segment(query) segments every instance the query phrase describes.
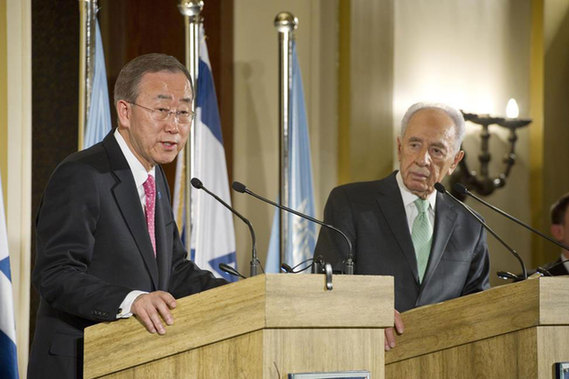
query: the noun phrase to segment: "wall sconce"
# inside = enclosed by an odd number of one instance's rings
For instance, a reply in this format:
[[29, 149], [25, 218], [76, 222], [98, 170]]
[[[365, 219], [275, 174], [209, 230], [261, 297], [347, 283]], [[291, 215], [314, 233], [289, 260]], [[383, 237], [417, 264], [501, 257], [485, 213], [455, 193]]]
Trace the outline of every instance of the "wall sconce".
[[[455, 183], [460, 183], [466, 186], [472, 191], [474, 191], [483, 196], [487, 196], [493, 193], [495, 190], [504, 186], [512, 168], [516, 161], [515, 146], [517, 139], [517, 129], [527, 126], [531, 123], [532, 119], [517, 119], [519, 111], [517, 103], [514, 99], [509, 99], [506, 109], [507, 118], [501, 117], [495, 117], [488, 115], [480, 115], [461, 111], [465, 120], [481, 126], [482, 128], [480, 135], [481, 141], [480, 152], [478, 156], [480, 164], [479, 172], [469, 169], [466, 160], [467, 153], [465, 150], [465, 157], [459, 164], [458, 169], [450, 176], [451, 189]], [[494, 124], [509, 129], [510, 133], [508, 138], [509, 146], [509, 152], [506, 153], [503, 160], [505, 166], [503, 172], [495, 176], [490, 175], [488, 168], [491, 159], [491, 155], [488, 148], [490, 135], [489, 130], [489, 126]], [[456, 193], [453, 189], [452, 194], [464, 200], [465, 195]]]

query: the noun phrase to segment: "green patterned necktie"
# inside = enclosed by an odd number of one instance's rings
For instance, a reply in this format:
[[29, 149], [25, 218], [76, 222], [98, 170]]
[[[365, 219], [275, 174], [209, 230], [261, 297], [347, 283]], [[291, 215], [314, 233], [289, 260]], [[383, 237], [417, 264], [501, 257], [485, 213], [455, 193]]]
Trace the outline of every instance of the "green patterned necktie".
[[430, 253], [433, 230], [428, 213], [429, 201], [418, 198], [414, 203], [419, 212], [413, 223], [412, 232], [412, 240], [415, 250], [420, 284], [422, 282], [427, 265]]

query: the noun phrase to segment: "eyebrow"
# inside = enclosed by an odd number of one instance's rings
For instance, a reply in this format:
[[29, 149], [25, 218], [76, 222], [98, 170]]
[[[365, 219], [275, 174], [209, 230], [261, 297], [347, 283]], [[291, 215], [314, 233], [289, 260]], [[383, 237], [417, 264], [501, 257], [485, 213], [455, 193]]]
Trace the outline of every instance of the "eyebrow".
[[436, 147], [447, 150], [447, 146], [442, 143], [436, 142], [434, 143], [433, 143], [430, 145]]
[[[163, 100], [172, 100], [172, 96], [168, 95], [158, 94], [157, 97], [158, 99]], [[191, 97], [188, 97], [180, 99], [180, 101], [188, 103], [190, 103], [192, 102], [192, 98]]]
[[[440, 142], [434, 142], [436, 143], [432, 143], [428, 146], [432, 146], [437, 147], [443, 149], [447, 149], [447, 146]], [[413, 137], [409, 137], [409, 142], [419, 142], [423, 143], [424, 142], [422, 138], [411, 136]]]

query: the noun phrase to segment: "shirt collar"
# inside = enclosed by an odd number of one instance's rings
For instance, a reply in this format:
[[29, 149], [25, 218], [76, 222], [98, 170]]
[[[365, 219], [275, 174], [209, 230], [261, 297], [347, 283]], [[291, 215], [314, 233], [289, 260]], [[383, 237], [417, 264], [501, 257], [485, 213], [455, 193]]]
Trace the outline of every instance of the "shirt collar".
[[147, 171], [139, 160], [135, 156], [130, 149], [122, 136], [119, 132], [118, 128], [115, 129], [114, 136], [121, 150], [127, 161], [133, 175], [135, 182], [137, 188], [143, 185], [143, 184], [147, 179], [148, 175], [155, 177], [155, 167], [153, 166], [151, 170]]
[[[396, 179], [402, 198], [404, 206], [406, 207], [414, 203], [415, 200], [419, 198], [416, 194], [412, 193], [405, 185], [403, 181], [402, 176], [399, 170], [396, 175]], [[430, 204], [431, 209], [434, 211], [436, 203], [436, 191], [432, 191], [428, 196], [426, 200], [428, 200]]]

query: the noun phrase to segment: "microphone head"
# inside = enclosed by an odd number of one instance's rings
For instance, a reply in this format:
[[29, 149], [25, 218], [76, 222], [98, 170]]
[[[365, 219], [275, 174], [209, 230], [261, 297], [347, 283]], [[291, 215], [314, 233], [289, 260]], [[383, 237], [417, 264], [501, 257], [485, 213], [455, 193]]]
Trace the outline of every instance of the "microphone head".
[[232, 184], [232, 188], [236, 191], [240, 193], [244, 193], [246, 190], [246, 186], [243, 184], [237, 181], [234, 181]]
[[437, 191], [441, 193], [445, 193], [446, 191], [445, 187], [440, 182], [436, 182], [434, 185], [434, 187]]
[[463, 184], [459, 183], [455, 183], [453, 187], [454, 191], [455, 191], [460, 194], [467, 194], [468, 192], [468, 190]]
[[282, 263], [281, 268], [283, 270], [288, 273], [294, 273], [294, 271], [288, 264], [284, 263]]
[[219, 269], [231, 275], [243, 278], [245, 279], [245, 277], [234, 268], [224, 263], [219, 263], [218, 266]]
[[194, 188], [199, 189], [203, 188], [203, 184], [200, 179], [199, 179], [195, 177], [191, 179], [191, 183]]

